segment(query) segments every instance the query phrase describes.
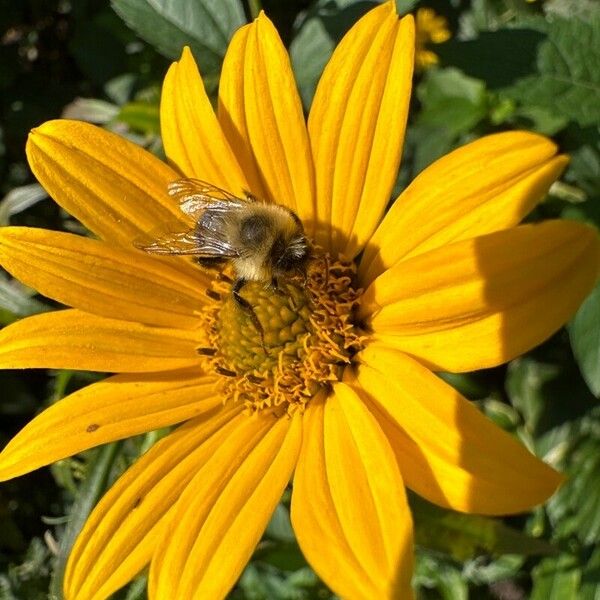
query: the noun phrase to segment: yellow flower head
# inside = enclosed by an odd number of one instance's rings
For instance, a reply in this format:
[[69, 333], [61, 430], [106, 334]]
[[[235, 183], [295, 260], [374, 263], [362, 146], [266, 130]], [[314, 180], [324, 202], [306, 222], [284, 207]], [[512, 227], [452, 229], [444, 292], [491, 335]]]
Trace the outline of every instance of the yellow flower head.
[[451, 36], [446, 18], [440, 15], [437, 15], [433, 9], [424, 7], [417, 10], [415, 24], [415, 41], [416, 45], [415, 60], [415, 65], [418, 70], [424, 70], [439, 62], [438, 56], [432, 51], [427, 48], [431, 44], [439, 44], [448, 40]]
[[[51, 121], [32, 131], [26, 151], [34, 173], [55, 200], [98, 238], [10, 226], [0, 231], [0, 262], [13, 276], [71, 308], [23, 319], [0, 332], [0, 366], [7, 368], [65, 368], [117, 373], [59, 401], [28, 424], [0, 454], [0, 478], [11, 478], [99, 444], [183, 422], [126, 471], [91, 514], [72, 551], [64, 582], [66, 600], [103, 600], [150, 564], [149, 597], [156, 600], [223, 598], [239, 578], [287, 484], [293, 479], [291, 518], [299, 544], [314, 569], [337, 594], [348, 599], [410, 598], [413, 557], [412, 525], [404, 485], [438, 505], [473, 513], [502, 514], [524, 511], [550, 497], [562, 479], [437, 376], [434, 371], [468, 371], [502, 364], [546, 339], [570, 318], [597, 278], [600, 252], [596, 230], [572, 221], [518, 226], [568, 162], [546, 137], [519, 131], [490, 135], [458, 149], [424, 170], [385, 212], [397, 173], [408, 110], [415, 45], [413, 17], [398, 18], [392, 1], [368, 12], [344, 37], [323, 73], [306, 125], [287, 54], [270, 20], [263, 14], [235, 34], [224, 60], [217, 113], [213, 111], [191, 53], [186, 50], [165, 76], [160, 120], [168, 164], [112, 133], [75, 121]], [[245, 190], [298, 214], [312, 249], [305, 280], [289, 278], [276, 290], [250, 283], [240, 292], [264, 330], [261, 341], [254, 318], [233, 302], [227, 277], [216, 278], [185, 257], [159, 257], [135, 249], [133, 242], [165, 222], [191, 226], [166, 188], [182, 176], [202, 180], [242, 197]]]

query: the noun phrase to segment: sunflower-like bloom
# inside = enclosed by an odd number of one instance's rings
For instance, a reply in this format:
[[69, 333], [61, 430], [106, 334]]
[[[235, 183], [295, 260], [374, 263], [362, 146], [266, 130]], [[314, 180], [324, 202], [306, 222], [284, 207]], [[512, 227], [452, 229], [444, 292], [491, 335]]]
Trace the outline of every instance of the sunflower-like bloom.
[[[63, 585], [67, 600], [103, 600], [149, 565], [149, 598], [163, 600], [225, 597], [251, 556], [285, 487], [292, 481], [291, 520], [301, 548], [313, 568], [338, 595], [351, 599], [410, 598], [414, 534], [404, 486], [439, 505], [460, 511], [496, 515], [524, 511], [550, 497], [562, 479], [433, 373], [437, 371], [463, 372], [502, 364], [546, 339], [572, 315], [597, 278], [600, 251], [596, 231], [580, 223], [559, 221], [517, 226], [568, 162], [548, 139], [526, 132], [501, 133], [480, 139], [447, 155], [421, 173], [384, 214], [398, 169], [408, 109], [415, 46], [413, 17], [398, 18], [392, 1], [367, 13], [340, 42], [321, 78], [306, 126], [287, 54], [271, 22], [263, 15], [234, 35], [224, 60], [216, 115], [189, 50], [166, 75], [161, 106], [162, 135], [170, 166], [122, 138], [82, 122], [51, 121], [32, 131], [26, 151], [35, 175], [57, 202], [99, 238], [17, 227], [4, 228], [0, 235], [0, 263], [17, 278], [70, 308], [27, 318], [0, 332], [0, 367], [76, 369], [117, 373], [61, 400], [36, 417], [9, 444], [0, 457], [0, 478], [8, 479], [89, 448], [154, 429], [184, 423], [146, 452], [112, 487], [91, 514], [71, 553]], [[304, 283], [284, 282], [278, 293], [252, 283], [242, 290], [264, 328], [264, 351], [248, 315], [233, 305], [228, 281], [214, 278], [182, 257], [155, 257], [136, 250], [133, 241], [162, 223], [185, 220], [166, 188], [185, 174], [242, 195], [244, 190], [293, 210], [301, 219], [314, 250]]]
[[431, 44], [440, 44], [450, 39], [451, 35], [446, 18], [438, 14], [431, 8], [425, 7], [417, 9], [415, 22], [416, 32], [415, 42], [416, 42], [415, 63], [417, 70], [424, 70], [439, 62], [439, 57], [432, 51], [427, 48]]

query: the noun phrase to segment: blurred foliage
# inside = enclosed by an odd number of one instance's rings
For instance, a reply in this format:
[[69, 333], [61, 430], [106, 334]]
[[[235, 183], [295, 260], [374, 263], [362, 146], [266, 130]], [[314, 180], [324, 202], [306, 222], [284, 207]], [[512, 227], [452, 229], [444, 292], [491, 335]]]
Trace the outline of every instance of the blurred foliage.
[[[600, 597], [600, 313], [600, 288], [596, 288], [569, 326], [539, 348], [503, 367], [466, 375], [441, 375], [501, 426], [520, 438], [529, 448], [568, 476], [564, 486], [547, 504], [526, 515], [500, 520], [444, 511], [411, 496], [418, 546], [415, 582], [421, 598], [464, 599], [468, 598], [586, 600]], [[24, 0], [20, 2], [0, 2], [0, 212], [0, 224], [19, 224], [82, 232], [80, 225], [50, 202], [25, 165], [24, 146], [28, 130], [45, 120], [62, 116], [89, 121], [120, 133], [161, 156], [159, 113], [160, 85], [170, 59], [178, 57], [184, 44], [192, 48], [210, 93], [215, 93], [223, 56], [233, 31], [255, 14], [260, 3], [237, 0], [170, 2], [143, 0]], [[568, 170], [529, 219], [564, 217], [600, 225], [600, 4], [594, 0], [397, 0], [403, 13], [427, 5], [446, 17], [453, 34], [449, 42], [431, 47], [440, 57], [440, 65], [416, 76], [403, 162], [396, 192], [439, 156], [473, 138], [499, 130], [523, 128], [549, 135], [572, 157]], [[59, 598], [61, 572], [74, 537], [97, 499], [118, 475], [163, 434], [163, 430], [86, 453], [0, 486], [0, 599]], [[309, 109], [317, 81], [335, 45], [358, 17], [378, 3], [374, 0], [265, 0], [263, 6], [276, 24], [289, 50], [305, 109]], [[251, 600], [305, 599], [333, 597], [304, 560], [290, 527], [288, 492], [281, 502], [253, 558], [230, 597]], [[87, 373], [32, 371], [0, 374], [0, 440], [3, 444], [38, 411], [97, 377]], [[0, 324], [53, 308], [54, 304], [4, 275], [0, 277]], [[145, 599], [145, 574], [114, 596], [121, 600]]]

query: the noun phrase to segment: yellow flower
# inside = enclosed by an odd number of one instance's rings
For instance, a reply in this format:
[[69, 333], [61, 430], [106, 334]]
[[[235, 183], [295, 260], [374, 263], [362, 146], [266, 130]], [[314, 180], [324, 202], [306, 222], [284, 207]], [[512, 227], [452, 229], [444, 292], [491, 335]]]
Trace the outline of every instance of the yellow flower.
[[[367, 13], [342, 40], [321, 78], [306, 127], [287, 54], [271, 22], [263, 15], [234, 34], [224, 62], [215, 115], [192, 57], [187, 49], [166, 75], [161, 106], [162, 136], [171, 167], [129, 142], [99, 128], [73, 121], [50, 121], [32, 132], [26, 150], [34, 173], [52, 197], [100, 239], [12, 226], [0, 231], [0, 262], [9, 272], [42, 293], [72, 308], [26, 318], [0, 332], [0, 366], [7, 368], [66, 368], [118, 373], [70, 395], [40, 414], [11, 441], [0, 457], [0, 478], [11, 478], [96, 445], [186, 421], [142, 456], [115, 484], [91, 514], [72, 551], [64, 582], [66, 600], [103, 600], [150, 564], [149, 595], [158, 600], [225, 597], [247, 563], [284, 489], [293, 476], [291, 516], [299, 544], [314, 569], [337, 594], [348, 599], [411, 598], [413, 528], [403, 486], [446, 508], [493, 515], [524, 511], [550, 497], [562, 479], [432, 372], [477, 370], [506, 362], [550, 336], [571, 316], [597, 279], [600, 250], [596, 231], [580, 223], [559, 221], [518, 226], [568, 162], [546, 138], [522, 131], [487, 136], [445, 156], [420, 174], [384, 214], [398, 169], [408, 109], [415, 44], [412, 17], [398, 18], [392, 1]], [[270, 293], [253, 284], [244, 289], [265, 328], [266, 357], [246, 314], [233, 310], [227, 286], [182, 258], [159, 258], [134, 249], [132, 239], [183, 216], [165, 189], [184, 173], [240, 194], [245, 189], [295, 210], [320, 250], [311, 265], [305, 286], [286, 286], [282, 294]]]
[[434, 10], [430, 8], [419, 8], [416, 13], [415, 32], [415, 41], [416, 45], [415, 60], [415, 65], [418, 70], [424, 70], [439, 62], [438, 56], [432, 51], [427, 49], [428, 44], [439, 44], [445, 42], [451, 37], [446, 18], [436, 14]]

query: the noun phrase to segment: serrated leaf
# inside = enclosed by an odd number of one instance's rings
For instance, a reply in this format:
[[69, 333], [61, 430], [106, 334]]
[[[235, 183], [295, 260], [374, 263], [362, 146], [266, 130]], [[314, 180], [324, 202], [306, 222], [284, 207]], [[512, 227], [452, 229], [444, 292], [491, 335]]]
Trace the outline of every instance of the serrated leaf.
[[415, 495], [411, 495], [410, 503], [415, 525], [415, 535], [416, 543], [423, 547], [448, 554], [456, 560], [462, 561], [484, 554], [500, 555], [505, 554], [536, 555], [546, 555], [556, 553], [555, 548], [548, 542], [531, 537], [518, 530], [509, 527], [500, 521], [492, 518], [465, 514], [443, 509], [428, 503]]
[[600, 54], [600, 14], [596, 14], [585, 20], [574, 18], [564, 19], [556, 18], [548, 23], [548, 37], [539, 47], [537, 54], [537, 66], [538, 74], [522, 78], [504, 93], [526, 105], [547, 107], [555, 113], [569, 118], [584, 127], [596, 123], [600, 120], [600, 71], [597, 58]]
[[233, 32], [245, 23], [244, 11], [240, 0], [188, 0], [184, 2], [179, 0], [111, 0], [111, 5], [120, 17], [141, 37], [169, 59], [179, 59], [183, 47], [189, 45], [203, 75], [220, 72], [221, 62]]
[[589, 388], [596, 397], [600, 397], [600, 282], [581, 306], [569, 326], [570, 338], [574, 354], [581, 372]]

